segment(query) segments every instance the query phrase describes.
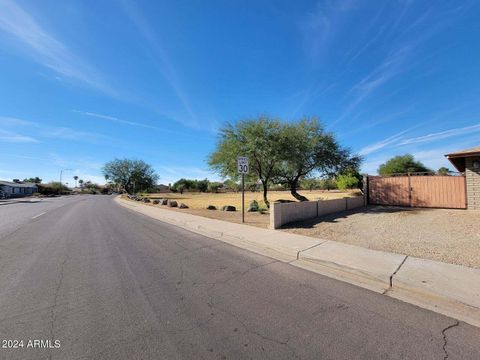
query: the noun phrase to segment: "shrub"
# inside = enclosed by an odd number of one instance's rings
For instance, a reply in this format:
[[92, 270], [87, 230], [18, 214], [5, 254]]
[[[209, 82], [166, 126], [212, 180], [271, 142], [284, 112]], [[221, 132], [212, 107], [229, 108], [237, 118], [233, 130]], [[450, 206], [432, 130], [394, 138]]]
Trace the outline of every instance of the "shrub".
[[337, 184], [335, 179], [331, 178], [327, 178], [320, 180], [319, 187], [319, 189], [324, 190], [330, 190], [337, 189]]
[[247, 212], [255, 212], [259, 211], [259, 205], [257, 201], [256, 200], [252, 200], [254, 201], [251, 201], [247, 209]]
[[221, 188], [222, 184], [223, 183], [217, 182], [210, 182], [208, 185], [208, 192], [215, 193], [217, 193], [220, 188]]
[[349, 174], [343, 174], [345, 175], [341, 175], [337, 176], [336, 183], [337, 187], [341, 190], [354, 189], [359, 187], [359, 179], [353, 175]]

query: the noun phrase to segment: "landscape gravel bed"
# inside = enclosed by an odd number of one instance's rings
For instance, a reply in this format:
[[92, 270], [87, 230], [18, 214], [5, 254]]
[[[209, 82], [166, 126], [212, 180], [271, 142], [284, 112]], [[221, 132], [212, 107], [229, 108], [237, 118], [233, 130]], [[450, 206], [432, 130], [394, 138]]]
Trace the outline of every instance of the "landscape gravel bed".
[[480, 268], [480, 211], [468, 210], [428, 209], [417, 209], [394, 207], [370, 206], [371, 207], [329, 215], [320, 218], [289, 224], [284, 227], [284, 231], [347, 243], [373, 249], [398, 253], [471, 267]]

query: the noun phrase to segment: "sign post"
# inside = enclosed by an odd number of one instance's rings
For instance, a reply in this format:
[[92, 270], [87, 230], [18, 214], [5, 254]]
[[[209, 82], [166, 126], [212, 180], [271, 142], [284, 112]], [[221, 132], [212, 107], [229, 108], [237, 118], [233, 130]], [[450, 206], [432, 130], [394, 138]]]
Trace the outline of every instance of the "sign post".
[[244, 223], [244, 212], [245, 207], [244, 200], [244, 186], [245, 174], [248, 174], [249, 169], [249, 165], [248, 158], [239, 156], [238, 158], [237, 156], [237, 167], [238, 173], [242, 175], [242, 223]]

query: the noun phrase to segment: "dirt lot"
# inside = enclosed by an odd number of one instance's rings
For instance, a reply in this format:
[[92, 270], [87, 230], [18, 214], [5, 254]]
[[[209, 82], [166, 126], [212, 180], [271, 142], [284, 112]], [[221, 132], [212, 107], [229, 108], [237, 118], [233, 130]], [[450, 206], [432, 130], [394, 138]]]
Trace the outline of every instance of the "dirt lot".
[[[209, 218], [233, 222], [237, 223], [241, 223], [241, 192], [237, 193], [220, 193], [216, 194], [208, 193], [186, 193], [182, 194], [176, 193], [165, 193], [151, 194], [145, 195], [152, 199], [159, 199], [164, 198], [173, 199], [184, 203], [190, 207], [187, 209], [169, 208], [165, 206], [160, 207], [174, 211], [179, 211]], [[269, 226], [269, 214], [263, 201], [263, 193], [249, 191], [245, 193], [245, 207], [253, 200], [258, 200], [260, 207], [266, 211], [263, 213], [256, 212], [252, 213], [245, 212], [245, 224], [265, 228]], [[310, 200], [343, 198], [357, 195], [358, 191], [349, 192], [312, 190], [314, 191], [299, 191]], [[281, 199], [294, 200], [289, 191], [269, 191], [268, 196], [269, 200], [273, 201]], [[234, 212], [225, 212], [220, 210], [223, 205], [234, 205], [238, 210]], [[218, 210], [206, 210], [207, 205], [212, 205], [216, 206]]]
[[329, 215], [316, 219], [285, 225], [285, 231], [332, 240], [374, 249], [405, 254], [413, 256], [473, 267], [480, 268], [480, 230], [479, 225], [480, 211], [453, 210], [441, 209], [417, 209], [373, 206], [366, 209], [358, 210]]
[[[152, 199], [167, 198], [176, 200], [184, 203], [192, 209], [204, 209], [209, 205], [213, 205], [219, 208], [225, 205], [230, 205], [235, 206], [239, 211], [241, 208], [241, 192], [235, 193], [231, 192], [229, 193], [186, 193], [182, 194], [176, 193], [169, 193], [149, 194], [145, 195]], [[354, 196], [359, 192], [357, 191], [350, 192], [314, 190], [312, 191], [299, 191], [299, 193], [305, 196], [310, 200], [329, 199], [333, 199]], [[263, 192], [257, 192], [245, 191], [245, 207], [253, 200], [258, 201], [260, 206], [266, 207], [263, 201]], [[275, 201], [280, 199], [291, 200], [295, 200], [289, 191], [268, 191], [268, 200]]]

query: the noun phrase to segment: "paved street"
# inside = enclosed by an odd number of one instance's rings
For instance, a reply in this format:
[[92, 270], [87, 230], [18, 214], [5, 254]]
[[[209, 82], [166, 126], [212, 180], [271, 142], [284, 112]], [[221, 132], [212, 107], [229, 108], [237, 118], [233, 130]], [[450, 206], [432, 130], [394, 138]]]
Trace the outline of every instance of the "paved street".
[[63, 196], [59, 197], [33, 198], [21, 198], [0, 200], [0, 239], [25, 224], [29, 223], [34, 218], [41, 216], [48, 211], [80, 200], [85, 200], [86, 197], [79, 198], [78, 196]]
[[[0, 339], [24, 340], [24, 348], [0, 350], [1, 359], [293, 359], [480, 359], [480, 329], [394, 299], [306, 271], [140, 215], [117, 205], [110, 196], [79, 196], [55, 199], [45, 203], [0, 205]], [[27, 341], [36, 339], [60, 341], [60, 348], [27, 348]]]

